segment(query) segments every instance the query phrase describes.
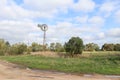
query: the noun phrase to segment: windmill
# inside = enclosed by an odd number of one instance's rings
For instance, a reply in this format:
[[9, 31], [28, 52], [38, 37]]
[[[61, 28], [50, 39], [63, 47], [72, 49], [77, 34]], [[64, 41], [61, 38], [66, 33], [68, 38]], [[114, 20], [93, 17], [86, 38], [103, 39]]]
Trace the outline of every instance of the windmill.
[[44, 32], [43, 37], [43, 51], [45, 51], [46, 45], [46, 31], [48, 30], [48, 26], [45, 24], [38, 24], [38, 27]]

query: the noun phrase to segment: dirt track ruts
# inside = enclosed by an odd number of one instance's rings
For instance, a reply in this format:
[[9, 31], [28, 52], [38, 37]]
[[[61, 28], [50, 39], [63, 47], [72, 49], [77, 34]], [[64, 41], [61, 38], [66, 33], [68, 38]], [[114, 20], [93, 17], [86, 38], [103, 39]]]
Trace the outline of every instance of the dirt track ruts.
[[42, 70], [40, 71], [32, 70], [28, 68], [20, 68], [20, 66], [10, 63], [9, 63], [5, 61], [0, 61], [0, 80], [120, 80], [119, 76], [118, 78], [114, 77], [113, 78], [111, 77], [106, 77], [102, 75], [95, 75], [91, 76], [87, 75], [89, 76], [85, 75], [87, 76], [81, 75], [76, 75], [64, 73], [57, 72], [47, 71], [42, 71]]

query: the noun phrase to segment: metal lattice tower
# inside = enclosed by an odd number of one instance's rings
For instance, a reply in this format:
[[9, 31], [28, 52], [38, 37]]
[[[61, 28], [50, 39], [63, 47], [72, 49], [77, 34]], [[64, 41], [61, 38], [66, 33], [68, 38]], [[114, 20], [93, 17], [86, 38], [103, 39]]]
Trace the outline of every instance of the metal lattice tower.
[[40, 25], [42, 24], [38, 24], [38, 28], [39, 26], [43, 32], [44, 30], [43, 41], [43, 51], [45, 51], [46, 45], [46, 31], [48, 30], [48, 26], [45, 24]]

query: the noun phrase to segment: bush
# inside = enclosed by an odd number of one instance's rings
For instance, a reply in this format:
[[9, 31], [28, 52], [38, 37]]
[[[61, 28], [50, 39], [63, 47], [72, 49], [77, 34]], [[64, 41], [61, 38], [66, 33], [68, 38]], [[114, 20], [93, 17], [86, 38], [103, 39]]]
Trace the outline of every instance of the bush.
[[84, 50], [87, 51], [99, 51], [100, 49], [98, 45], [98, 44], [93, 43], [89, 43], [85, 45]]
[[26, 50], [27, 52], [27, 45], [22, 43], [18, 43], [20, 44], [14, 44], [10, 47], [9, 54], [12, 55], [18, 55], [23, 54]]
[[31, 46], [32, 52], [43, 51], [43, 46], [37, 43], [33, 42]]
[[2, 39], [0, 39], [0, 55], [6, 55], [9, 47], [9, 45], [10, 47], [9, 42], [6, 42]]
[[114, 47], [115, 52], [116, 51], [120, 51], [120, 44], [115, 44]]
[[73, 37], [66, 43], [65, 43], [64, 47], [65, 45], [65, 50], [66, 52], [71, 54], [73, 56], [75, 54], [82, 54], [83, 49], [84, 45], [83, 47], [83, 42], [81, 38], [77, 37]]
[[49, 46], [50, 51], [60, 52], [64, 52], [64, 50], [65, 52], [64, 47], [61, 43], [57, 42], [58, 43], [50, 43], [50, 48]]
[[114, 51], [114, 44], [105, 44], [102, 46], [102, 50], [105, 51]]

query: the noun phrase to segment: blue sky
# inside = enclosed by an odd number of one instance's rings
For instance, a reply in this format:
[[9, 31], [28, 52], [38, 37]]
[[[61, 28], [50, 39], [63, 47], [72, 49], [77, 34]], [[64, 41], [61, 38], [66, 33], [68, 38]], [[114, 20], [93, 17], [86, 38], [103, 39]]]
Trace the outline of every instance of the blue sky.
[[42, 43], [42, 37], [43, 33], [37, 26], [37, 24], [47, 24], [49, 28], [47, 32], [47, 43], [56, 42], [64, 43], [74, 36], [78, 36], [84, 40], [84, 44], [92, 42], [96, 43], [100, 45], [104, 44], [105, 43], [120, 43], [120, 0], [63, 0], [65, 1], [59, 0], [1, 0], [0, 3], [0, 38], [5, 38], [3, 39], [7, 40], [12, 43], [21, 42], [30, 43], [35, 42]]

